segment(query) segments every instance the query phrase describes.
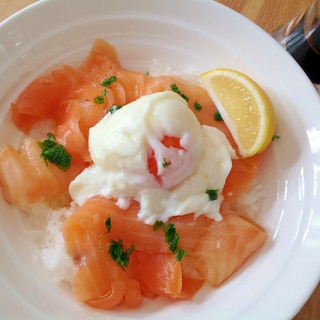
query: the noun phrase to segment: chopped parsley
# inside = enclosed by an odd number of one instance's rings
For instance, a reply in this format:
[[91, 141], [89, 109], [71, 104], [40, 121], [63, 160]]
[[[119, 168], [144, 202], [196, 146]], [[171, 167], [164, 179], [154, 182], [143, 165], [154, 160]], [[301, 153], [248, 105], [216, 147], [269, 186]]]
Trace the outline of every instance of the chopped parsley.
[[189, 101], [189, 97], [188, 97], [180, 90], [176, 84], [171, 84], [170, 86], [172, 91], [176, 93], [181, 96], [184, 100], [188, 102]]
[[184, 250], [178, 247], [176, 253], [175, 252], [175, 257], [177, 261], [181, 261], [187, 254], [187, 251]]
[[[122, 238], [117, 241], [116, 241], [110, 238], [109, 241], [109, 250], [108, 250], [111, 258], [123, 269], [129, 266], [129, 257], [131, 253], [135, 250], [135, 248], [132, 244], [127, 250], [124, 250], [123, 242]], [[105, 221], [105, 226], [107, 230], [100, 236], [100, 242], [99, 247], [102, 252], [104, 252], [104, 249], [102, 245], [102, 240], [106, 234], [111, 232], [112, 224], [110, 214], [107, 219]]]
[[111, 258], [123, 269], [129, 266], [129, 257], [131, 253], [136, 249], [133, 245], [129, 247], [125, 252], [124, 250], [123, 241], [120, 239], [117, 241], [110, 239], [109, 253]]
[[165, 168], [169, 166], [170, 164], [171, 166], [171, 162], [166, 160], [166, 158], [164, 158], [162, 163], [162, 167]]
[[221, 115], [220, 111], [217, 110], [214, 115], [214, 119], [217, 121], [223, 121], [223, 119]]
[[274, 134], [272, 138], [272, 141], [280, 139], [280, 136], [275, 134]]
[[218, 190], [211, 189], [207, 189], [206, 192], [208, 195], [210, 201], [213, 201], [217, 199], [218, 197]]
[[101, 95], [98, 96], [94, 98], [94, 102], [97, 104], [103, 104], [105, 102], [105, 98], [107, 94], [107, 89], [106, 89], [108, 86], [109, 88], [112, 83], [117, 81], [117, 80], [116, 76], [112, 76], [110, 77], [105, 79], [101, 82], [101, 86], [105, 87]]
[[202, 110], [202, 105], [196, 101], [194, 103], [194, 108], [199, 111]]
[[104, 102], [104, 100], [105, 96], [98, 96], [94, 98], [94, 103], [99, 104], [103, 104]]
[[116, 76], [111, 76], [111, 77], [104, 79], [101, 83], [101, 85], [105, 87], [109, 87], [112, 83], [117, 81], [117, 80]]
[[153, 227], [153, 230], [156, 231], [160, 229], [164, 232], [165, 236], [165, 242], [168, 243], [168, 246], [170, 250], [175, 256], [176, 260], [179, 261], [184, 257], [187, 255], [187, 251], [186, 251], [182, 249], [178, 246], [179, 239], [179, 235], [176, 231], [175, 225], [172, 223], [168, 223], [167, 226], [164, 222], [160, 221], [156, 221]]
[[105, 226], [107, 230], [102, 233], [100, 237], [99, 246], [99, 247], [102, 252], [104, 252], [104, 249], [102, 245], [102, 240], [106, 234], [111, 232], [111, 227], [112, 227], [110, 214], [107, 219], [105, 221]]
[[111, 225], [112, 227], [111, 223], [111, 219], [110, 215], [109, 215], [105, 222], [105, 225], [107, 229], [107, 232], [110, 233], [111, 231]]
[[120, 105], [113, 105], [112, 107], [108, 109], [108, 112], [112, 114], [118, 110], [122, 108], [122, 106]]
[[44, 160], [47, 165], [48, 165], [48, 161], [55, 165], [64, 171], [68, 170], [71, 164], [71, 161], [72, 157], [65, 149], [63, 145], [59, 144], [56, 143], [56, 141], [55, 137], [52, 133], [48, 132], [47, 135], [48, 139], [38, 142], [37, 143], [42, 150], [41, 154], [40, 155]]

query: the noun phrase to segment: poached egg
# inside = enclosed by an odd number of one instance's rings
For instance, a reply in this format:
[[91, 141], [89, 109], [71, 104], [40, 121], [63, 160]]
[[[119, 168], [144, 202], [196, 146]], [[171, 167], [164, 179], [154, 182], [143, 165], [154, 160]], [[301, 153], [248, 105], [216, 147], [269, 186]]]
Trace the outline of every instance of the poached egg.
[[[158, 220], [166, 222], [170, 217], [192, 213], [199, 215], [204, 214], [219, 221], [221, 217], [219, 212], [224, 184], [232, 166], [232, 158], [236, 157], [235, 153], [225, 135], [218, 129], [200, 124], [197, 118], [189, 108], [187, 102], [176, 93], [168, 91], [143, 96], [112, 113], [110, 112], [93, 127], [89, 130], [89, 149], [93, 164], [82, 172], [70, 183], [69, 190], [72, 198], [78, 205], [82, 205], [87, 199], [97, 195], [116, 199], [119, 207], [124, 209], [128, 207], [133, 199], [141, 203], [138, 218], [151, 225]], [[210, 191], [216, 195], [213, 200], [209, 195]]]

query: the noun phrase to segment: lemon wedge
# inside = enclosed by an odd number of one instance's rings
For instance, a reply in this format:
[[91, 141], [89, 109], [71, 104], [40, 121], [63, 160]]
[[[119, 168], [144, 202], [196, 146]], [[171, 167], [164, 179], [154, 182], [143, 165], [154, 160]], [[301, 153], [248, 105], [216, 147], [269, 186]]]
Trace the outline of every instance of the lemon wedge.
[[205, 88], [215, 104], [232, 135], [238, 147], [240, 154], [244, 157], [250, 157], [265, 150], [271, 142], [274, 135], [276, 121], [274, 108], [268, 96], [262, 88], [252, 79], [248, 76], [236, 70], [224, 68], [218, 68], [206, 72], [200, 75], [200, 81]]

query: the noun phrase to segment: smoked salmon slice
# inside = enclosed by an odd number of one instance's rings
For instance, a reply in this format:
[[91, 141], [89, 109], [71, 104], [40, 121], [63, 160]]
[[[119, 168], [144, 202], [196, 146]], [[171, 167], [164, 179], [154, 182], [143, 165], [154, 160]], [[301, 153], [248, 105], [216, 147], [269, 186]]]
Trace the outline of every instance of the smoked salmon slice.
[[217, 287], [227, 279], [258, 249], [259, 249], [266, 239], [267, 235], [265, 230], [254, 222], [239, 216], [233, 215], [225, 215], [223, 220], [219, 222], [214, 221], [211, 228], [215, 231], [208, 233], [199, 240], [194, 251], [190, 252], [190, 257], [194, 258], [195, 265], [201, 276], [209, 282], [212, 286]]
[[[93, 197], [80, 207], [65, 221], [62, 230], [68, 252], [73, 258], [78, 267], [73, 282], [77, 297], [81, 300], [87, 302], [87, 294], [81, 290], [87, 290], [97, 296], [101, 296], [101, 292], [108, 291], [112, 285], [108, 282], [103, 290], [91, 289], [93, 281], [97, 281], [99, 287], [103, 272], [108, 273], [115, 267], [116, 276], [112, 281], [122, 281], [125, 287], [128, 280], [133, 278], [139, 285], [139, 290], [148, 297], [154, 297], [159, 295], [174, 298], [181, 298], [190, 297], [198, 291], [205, 280], [215, 287], [218, 286], [232, 275], [264, 242], [266, 238], [266, 231], [252, 221], [233, 215], [226, 215], [222, 221], [218, 222], [203, 216], [196, 219], [192, 214], [184, 216], [173, 217], [169, 220], [174, 224], [180, 237], [180, 246], [188, 251], [186, 259], [178, 262], [170, 251], [161, 231], [154, 231], [153, 227], [138, 220], [137, 215], [139, 208], [136, 202], [124, 211], [118, 207], [113, 200], [100, 197]], [[110, 239], [121, 239], [126, 247], [134, 245], [135, 249], [130, 260], [128, 270], [123, 270], [111, 260], [107, 249]], [[108, 218], [111, 222], [110, 232], [106, 234], [106, 227], [105, 223]], [[90, 296], [91, 301], [99, 298]], [[90, 260], [90, 265], [86, 266]]]
[[[193, 213], [183, 216], [171, 217], [168, 222], [174, 225], [179, 236], [179, 246], [188, 254], [178, 261], [169, 248], [162, 230], [157, 230], [137, 219], [139, 204], [133, 200], [126, 210], [119, 208], [114, 200], [94, 196], [76, 210], [63, 224], [62, 231], [67, 251], [74, 261], [75, 270], [71, 283], [74, 297], [95, 308], [110, 309], [124, 303], [129, 309], [141, 306], [143, 296], [153, 298], [160, 296], [175, 299], [190, 299], [206, 281], [214, 287], [219, 286], [237, 271], [263, 244], [266, 238], [266, 231], [251, 220], [241, 217], [242, 213], [230, 214], [230, 210], [241, 195], [249, 190], [256, 176], [261, 155], [253, 157], [233, 159], [233, 167], [227, 179], [223, 192], [224, 200], [221, 206], [222, 221], [217, 222], [204, 216], [195, 217]], [[72, 156], [71, 167], [66, 172], [40, 158], [41, 150], [34, 138], [27, 136], [20, 147], [16, 149], [7, 144], [0, 147], [0, 179], [5, 199], [16, 207], [45, 200], [53, 200], [68, 194], [69, 183], [85, 168], [91, 164], [88, 142], [89, 129], [104, 117], [113, 106], [120, 107], [147, 94], [178, 88], [201, 124], [215, 127], [223, 131], [236, 151], [237, 147], [224, 122], [215, 120], [214, 115], [217, 110], [206, 90], [194, 83], [176, 76], [152, 76], [140, 72], [127, 70], [121, 65], [116, 50], [105, 41], [97, 38], [85, 62], [78, 68], [64, 66], [33, 81], [20, 95], [11, 107], [13, 124], [26, 135], [40, 123], [53, 122], [53, 133], [58, 141]], [[132, 247], [128, 267], [119, 266], [109, 253], [111, 240], [120, 241], [125, 250]], [[173, 148], [181, 148], [180, 143], [175, 137], [165, 137], [162, 143]], [[148, 161], [148, 170], [156, 176], [156, 166], [152, 153]], [[106, 222], [110, 218], [111, 228], [107, 231]], [[115, 80], [106, 84], [110, 78]]]
[[5, 145], [0, 148], [0, 180], [2, 184], [4, 193], [4, 198], [10, 203], [16, 206], [21, 206], [45, 200], [54, 200], [60, 197], [68, 194], [69, 183], [82, 171], [84, 167], [83, 163], [73, 162], [67, 171], [63, 171], [54, 165], [48, 162], [47, 163], [40, 157], [41, 149], [35, 140], [31, 138], [26, 138], [18, 150], [9, 145]]
[[15, 125], [24, 133], [28, 134], [33, 126], [39, 121], [43, 119], [49, 119], [56, 120], [60, 115], [60, 108], [61, 102], [65, 101], [77, 83], [84, 81], [85, 74], [78, 70], [68, 66], [64, 66], [61, 69], [55, 70], [50, 74], [39, 78], [33, 81], [20, 95], [17, 101], [13, 103], [11, 107], [12, 113], [12, 119]]
[[[224, 132], [235, 149], [237, 148], [228, 129], [223, 121], [215, 121], [214, 114], [217, 110], [205, 89], [191, 82], [175, 76], [165, 76], [155, 77], [134, 71], [128, 71], [120, 65], [115, 49], [103, 40], [97, 39], [87, 59], [78, 69], [65, 66], [33, 81], [21, 94], [16, 102], [12, 104], [12, 119], [16, 126], [26, 134], [40, 122], [51, 120], [55, 123], [54, 133], [58, 142], [65, 146], [72, 156], [75, 162], [80, 163], [83, 168], [89, 165], [91, 161], [88, 149], [88, 135], [89, 129], [105, 116], [109, 109], [114, 105], [121, 106], [138, 98], [142, 95], [171, 89], [173, 84], [188, 98], [188, 105], [202, 124], [216, 127]], [[227, 181], [224, 194], [230, 205], [239, 194], [249, 189], [257, 172], [259, 157], [254, 157], [250, 159], [240, 159], [234, 160], [232, 171]], [[36, 197], [29, 200], [25, 197], [23, 201], [11, 199], [10, 203], [31, 203], [35, 201]], [[116, 81], [106, 87], [101, 83], [110, 77], [115, 77]], [[20, 193], [31, 194], [26, 183], [25, 190], [16, 193], [16, 198]], [[103, 96], [103, 103], [94, 102], [97, 96]], [[11, 185], [8, 181], [4, 180], [2, 184], [4, 188]], [[151, 157], [149, 165], [151, 170], [155, 168]], [[7, 194], [14, 194], [13, 190], [3, 190]], [[11, 157], [9, 155], [3, 163], [9, 163]], [[66, 177], [65, 185], [71, 181]], [[48, 183], [48, 188], [56, 188]], [[3, 175], [1, 180], [9, 178]], [[44, 199], [40, 193], [38, 199]], [[26, 180], [26, 176], [19, 179]], [[23, 171], [19, 171], [22, 176]]]

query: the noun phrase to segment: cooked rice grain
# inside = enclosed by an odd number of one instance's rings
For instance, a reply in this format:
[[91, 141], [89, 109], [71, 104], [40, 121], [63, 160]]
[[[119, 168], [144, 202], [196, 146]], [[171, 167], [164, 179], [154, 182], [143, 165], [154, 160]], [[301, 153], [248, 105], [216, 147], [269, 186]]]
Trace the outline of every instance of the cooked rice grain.
[[66, 218], [74, 212], [76, 205], [72, 202], [69, 207], [53, 208], [47, 203], [43, 202], [28, 206], [22, 210], [26, 212], [25, 216], [25, 224], [31, 239], [39, 247], [39, 254], [35, 258], [40, 260], [46, 269], [48, 269], [52, 274], [54, 281], [60, 282], [65, 281], [70, 281], [73, 271], [74, 264], [71, 258], [66, 252], [64, 240], [61, 231], [62, 225]]

